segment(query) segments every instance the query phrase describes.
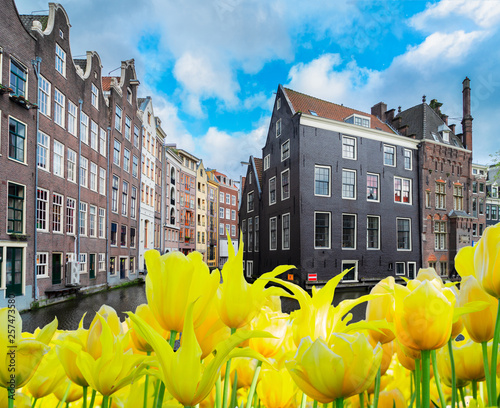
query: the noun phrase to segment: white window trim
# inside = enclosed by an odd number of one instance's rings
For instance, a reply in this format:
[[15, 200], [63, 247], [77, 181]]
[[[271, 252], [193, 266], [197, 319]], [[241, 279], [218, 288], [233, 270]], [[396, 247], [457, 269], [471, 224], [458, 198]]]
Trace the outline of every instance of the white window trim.
[[[39, 109], [39, 112], [43, 115], [49, 118], [50, 118], [51, 114], [51, 92], [52, 84], [46, 78], [41, 75], [40, 75], [39, 79], [38, 88], [38, 93], [42, 92], [42, 93], [46, 95], [47, 99], [46, 108], [46, 112], [43, 112], [42, 109]], [[40, 85], [43, 81], [47, 83], [48, 85], [48, 91], [47, 93], [43, 92], [41, 87]]]
[[[269, 220], [269, 250], [272, 251], [277, 251], [278, 245], [277, 239], [278, 229], [277, 218], [276, 216], [274, 217], [270, 217]], [[272, 249], [271, 230], [271, 221], [274, 220], [275, 220], [276, 230], [276, 248]]]
[[[394, 271], [395, 275], [398, 276], [405, 276], [407, 275], [406, 264], [405, 262], [395, 262]], [[403, 274], [399, 273], [397, 273], [397, 266], [398, 264], [402, 264], [403, 266], [403, 270], [404, 270]]]
[[[281, 172], [281, 181], [280, 185], [281, 195], [281, 202], [290, 198], [290, 168], [289, 170], [288, 168]], [[283, 193], [283, 174], [285, 173], [288, 172], [288, 197], [284, 198]]]
[[[97, 266], [98, 271], [101, 272], [106, 271], [106, 254], [104, 253], [98, 253], [98, 257]], [[105, 265], [103, 266], [105, 267], [101, 268], [101, 264]], [[101, 255], [103, 258], [105, 259], [101, 259]]]
[[[291, 232], [290, 234], [291, 228], [291, 220], [290, 213], [286, 213], [282, 215], [282, 247], [281, 245], [282, 250], [290, 250], [290, 246]], [[285, 237], [284, 230], [284, 224], [283, 220], [285, 216], [288, 216], [289, 222], [288, 220], [289, 233], [288, 240], [289, 238], [288, 247], [285, 247], [284, 242], [284, 235]]]
[[[392, 167], [396, 167], [397, 162], [396, 157], [396, 146], [387, 144], [383, 144], [383, 151], [382, 149], [383, 157], [383, 165], [385, 166]], [[385, 161], [385, 147], [391, 147], [393, 150], [394, 163], [392, 165], [390, 164], [386, 164]]]
[[[37, 252], [36, 261], [36, 268], [37, 266], [36, 277], [37, 279], [42, 278], [49, 278], [49, 256], [48, 252]], [[39, 256], [41, 255], [45, 255], [46, 257], [45, 269], [45, 273], [40, 275], [38, 275]]]
[[[406, 205], [412, 205], [412, 179], [403, 177], [395, 176], [394, 175], [393, 186], [393, 191], [394, 199], [393, 197], [394, 203]], [[403, 200], [403, 180], [408, 180], [409, 182], [409, 202], [405, 203]], [[395, 185], [396, 179], [400, 179], [401, 181], [401, 201], [396, 201], [395, 198]]]
[[252, 277], [253, 267], [253, 261], [248, 260], [246, 269], [245, 274], [247, 278], [251, 278]]
[[269, 154], [264, 157], [264, 171], [270, 168], [270, 154]]
[[39, 165], [38, 158], [38, 151], [39, 147], [38, 136], [37, 134], [37, 147], [36, 158], [36, 162], [38, 169], [46, 172], [50, 173], [50, 165], [51, 159], [50, 161], [51, 155], [51, 140], [50, 136], [43, 132], [39, 130], [38, 129], [38, 133], [44, 135], [47, 139], [48, 143], [47, 146], [43, 146], [46, 150], [47, 154], [46, 155], [46, 168], [44, 168]]
[[[281, 144], [281, 150], [280, 148], [281, 154], [281, 162], [282, 162], [287, 159], [290, 158], [290, 139], [287, 139], [286, 141]], [[287, 157], [283, 157], [283, 148], [286, 143], [288, 143], [288, 155]]]
[[[282, 123], [281, 118], [277, 120], [276, 123], [275, 127], [277, 128], [275, 130], [276, 134], [276, 138], [280, 137], [282, 133]], [[279, 134], [278, 132], [279, 129]]]
[[[355, 137], [345, 136], [347, 135], [342, 135], [342, 158], [349, 160], [357, 160], [357, 140]], [[354, 140], [354, 158], [352, 158], [344, 156], [344, 148], [343, 150], [344, 143], [344, 139], [349, 139]]]
[[[343, 177], [343, 173], [344, 171], [354, 173], [354, 197], [345, 197], [343, 194], [343, 187], [342, 190], [342, 199], [349, 200], [357, 200], [357, 172], [356, 170], [348, 169], [342, 169], [342, 179]], [[342, 188], [343, 186], [343, 179], [342, 181]]]
[[[99, 220], [99, 218], [98, 207], [93, 205], [89, 205], [88, 210], [88, 219], [89, 233], [89, 237], [94, 237], [94, 238], [98, 236]], [[94, 232], [92, 234], [92, 227], [91, 229], [92, 224], [91, 219], [91, 208], [95, 208], [94, 219], [94, 223], [93, 228]]]
[[[64, 50], [60, 45], [56, 43], [55, 50], [55, 54], [54, 54], [57, 61], [58, 56], [62, 61], [62, 71], [64, 72], [60, 72], [54, 65], [56, 72], [57, 72], [63, 76], [65, 79], [66, 77], [66, 70], [67, 58], [67, 54]], [[60, 58], [57, 53], [57, 49], [59, 48], [62, 51], [64, 58]]]
[[[367, 225], [366, 234], [366, 239], [367, 237], [366, 246], [367, 250], [372, 251], [380, 250], [380, 248], [381, 240], [380, 242], [381, 236], [380, 232], [381, 230], [381, 218], [380, 216], [368, 214], [367, 217], [367, 222], [366, 227]], [[378, 245], [376, 248], [372, 248], [368, 246], [368, 217], [371, 217], [378, 218]]]
[[[357, 248], [357, 226], [358, 228], [357, 219], [357, 214], [347, 213], [342, 213], [341, 228], [341, 249], [344, 250], [349, 251], [356, 250]], [[353, 216], [354, 216], [354, 247], [352, 248], [346, 248], [342, 246], [343, 242], [342, 243], [343, 237], [343, 216], [346, 216], [344, 215]]]
[[324, 168], [328, 169], [329, 173], [329, 186], [328, 191], [329, 189], [329, 193], [328, 195], [318, 194], [316, 193], [315, 184], [316, 180], [315, 179], [315, 175], [314, 173], [313, 184], [313, 191], [315, 196], [322, 197], [331, 197], [332, 191], [332, 185], [331, 180], [332, 182], [331, 166], [321, 165], [315, 165], [315, 169], [318, 168]]
[[[276, 204], [277, 200], [276, 187], [276, 176], [275, 176], [269, 179], [269, 189], [268, 194], [269, 206]], [[274, 180], [274, 185], [275, 185], [274, 189], [275, 193], [275, 197], [274, 202], [271, 202], [271, 181]]]
[[408, 277], [409, 275], [410, 265], [413, 265], [414, 275], [413, 279], [415, 278], [417, 273], [416, 262], [407, 262], [406, 273]]
[[[369, 199], [367, 195], [367, 201], [372, 202], [380, 202], [381, 190], [380, 179], [380, 175], [377, 173], [375, 173], [367, 172], [367, 181], [369, 175], [376, 176], [377, 178], [377, 191], [378, 189], [377, 199]], [[367, 190], [368, 188], [368, 181], [367, 183]]]
[[[332, 223], [332, 216], [331, 212], [325, 211], [315, 211], [314, 213], [313, 236], [314, 245], [314, 249], [331, 249], [332, 241], [331, 237], [332, 237], [331, 225]], [[316, 214], [327, 214], [329, 215], [328, 236], [328, 241], [329, 245], [326, 247], [321, 247], [316, 246], [316, 241], [315, 236], [316, 230], [315, 232], [316, 224]]]
[[[66, 108], [66, 98], [65, 94], [55, 87], [54, 88], [54, 108], [53, 113], [54, 123], [55, 123], [59, 126], [65, 129], [65, 122], [66, 116], [65, 118]], [[62, 108], [61, 117], [61, 122], [56, 121], [56, 105], [61, 107]], [[63, 100], [61, 106], [56, 100], [56, 93], [58, 93], [62, 96]]]
[[411, 171], [413, 168], [413, 157], [412, 150], [408, 149], [404, 149], [404, 158], [403, 156], [404, 162], [406, 159], [406, 155], [405, 157], [406, 152], [409, 152], [410, 154], [410, 167], [406, 169], [405, 162], [402, 164], [404, 165], [404, 169], [407, 170]]
[[[66, 201], [64, 195], [63, 195], [53, 192], [52, 195], [51, 206], [50, 208], [51, 214], [49, 217], [50, 222], [51, 226], [51, 230], [52, 234], [60, 234], [60, 235], [64, 234], [65, 230], [65, 215], [64, 206]], [[54, 196], [56, 196], [61, 197], [60, 214], [61, 219], [60, 220], [60, 231], [54, 230], [53, 226], [54, 222], [53, 220], [54, 214]]]
[[47, 196], [47, 200], [42, 202], [46, 202], [45, 217], [45, 228], [39, 228], [37, 225], [36, 230], [36, 231], [45, 232], [49, 232], [49, 228], [51, 208], [50, 191], [39, 187], [37, 187], [37, 199], [36, 201], [37, 217], [38, 220], [38, 190], [45, 192]]
[[[84, 263], [80, 260], [79, 259], [78, 265], [80, 274], [86, 274], [88, 271], [88, 254], [86, 253], [80, 253], [80, 258], [82, 258], [84, 259]], [[84, 270], [82, 272], [82, 265], [84, 266]]]
[[358, 260], [342, 260], [341, 272], [343, 272], [345, 269], [344, 264], [347, 263], [354, 263], [355, 265], [355, 279], [353, 280], [346, 280], [342, 279], [341, 281], [342, 283], [357, 282], [359, 281], [359, 277]]
[[[411, 252], [412, 250], [412, 220], [411, 218], [401, 217], [397, 217], [396, 220], [396, 250], [398, 251], [407, 252]], [[397, 234], [398, 234], [397, 224], [399, 219], [404, 220], [408, 220], [409, 222], [409, 249], [401, 249], [397, 248], [398, 244], [398, 238]]]

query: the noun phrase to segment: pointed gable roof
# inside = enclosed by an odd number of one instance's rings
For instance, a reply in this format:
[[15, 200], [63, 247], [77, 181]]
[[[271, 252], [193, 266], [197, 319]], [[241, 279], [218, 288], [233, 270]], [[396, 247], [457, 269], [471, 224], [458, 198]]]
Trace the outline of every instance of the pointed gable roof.
[[311, 111], [316, 113], [317, 116], [333, 120], [344, 122], [345, 119], [353, 114], [357, 114], [371, 118], [370, 125], [371, 128], [381, 130], [393, 134], [395, 133], [389, 126], [374, 115], [323, 100], [283, 87], [283, 91], [290, 102], [295, 113], [300, 112], [307, 114], [311, 114]]

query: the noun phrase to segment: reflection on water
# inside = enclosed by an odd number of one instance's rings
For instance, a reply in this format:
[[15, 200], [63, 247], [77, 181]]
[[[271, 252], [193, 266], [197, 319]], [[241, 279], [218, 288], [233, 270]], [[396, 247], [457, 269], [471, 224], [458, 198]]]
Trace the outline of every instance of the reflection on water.
[[[120, 318], [123, 322], [126, 316], [124, 312], [131, 311], [135, 311], [136, 307], [141, 304], [147, 302], [144, 283], [139, 285], [105, 291], [100, 293], [78, 298], [62, 303], [31, 311], [26, 312], [21, 315], [23, 322], [23, 331], [28, 332], [32, 332], [38, 327], [42, 327], [50, 322], [57, 316], [59, 324], [58, 327], [61, 330], [76, 330], [80, 321], [85, 312], [84, 327], [88, 328], [98, 309], [104, 304], [112, 307], [117, 311]], [[366, 291], [360, 290], [337, 291], [334, 301], [335, 306], [344, 299], [354, 298], [366, 294]], [[298, 308], [298, 302], [293, 299], [286, 298], [282, 298], [282, 307], [283, 311], [289, 313]], [[353, 309], [353, 322], [358, 321], [364, 318], [366, 305], [362, 304]]]

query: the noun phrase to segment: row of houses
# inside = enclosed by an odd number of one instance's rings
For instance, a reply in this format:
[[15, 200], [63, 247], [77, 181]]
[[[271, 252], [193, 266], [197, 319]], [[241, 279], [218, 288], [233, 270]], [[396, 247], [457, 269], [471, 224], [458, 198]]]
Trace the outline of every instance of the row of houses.
[[221, 267], [227, 258], [227, 230], [236, 244], [237, 232], [238, 186], [232, 179], [214, 169], [205, 169], [202, 160], [168, 142], [168, 138], [154, 110], [152, 97], [139, 98], [139, 82], [133, 60], [122, 61], [118, 76], [104, 76], [100, 57], [96, 52], [87, 52], [85, 58], [73, 57], [70, 46], [70, 21], [62, 5], [50, 3], [47, 15], [19, 15], [13, 0], [6, 0], [0, 14], [0, 181], [0, 233], [0, 307], [6, 306], [8, 296], [15, 296], [17, 309], [27, 309], [35, 302], [44, 302], [82, 290], [93, 291], [127, 282], [145, 271], [144, 252], [153, 248], [162, 252], [199, 250], [211, 267]]
[[351, 269], [341, 282], [345, 287], [368, 288], [386, 276], [413, 278], [420, 267], [433, 267], [442, 277], [455, 278], [454, 257], [459, 249], [477, 242], [486, 226], [500, 221], [497, 179], [487, 166], [472, 163], [472, 127], [470, 79], [466, 78], [462, 84], [463, 113], [461, 134], [441, 110], [441, 104], [434, 99], [428, 104], [424, 95], [421, 103], [404, 110], [387, 109], [386, 103], [379, 102], [367, 113], [306, 95], [280, 85], [277, 90], [266, 142], [260, 158], [251, 156], [242, 189], [240, 224], [244, 239], [244, 265], [248, 279], [253, 279], [280, 264], [289, 264], [297, 267], [284, 276], [306, 287], [322, 284], [345, 269]]

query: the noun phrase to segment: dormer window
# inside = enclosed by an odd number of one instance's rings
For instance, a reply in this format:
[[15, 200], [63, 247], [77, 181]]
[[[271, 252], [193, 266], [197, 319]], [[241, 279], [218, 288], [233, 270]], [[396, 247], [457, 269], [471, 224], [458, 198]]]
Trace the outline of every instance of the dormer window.
[[447, 131], [443, 131], [442, 133], [442, 137], [444, 142], [449, 143], [449, 132]]
[[132, 103], [132, 92], [130, 88], [127, 88], [127, 100], [131, 105]]
[[276, 104], [276, 108], [278, 111], [281, 107], [281, 98], [278, 98]]
[[354, 114], [343, 120], [347, 123], [349, 123], [369, 128], [371, 127], [370, 122], [370, 118], [355, 114]]

